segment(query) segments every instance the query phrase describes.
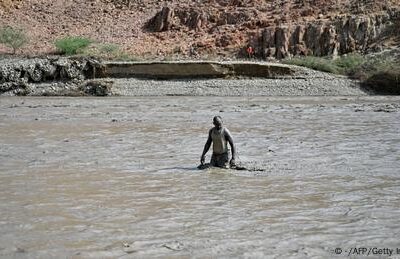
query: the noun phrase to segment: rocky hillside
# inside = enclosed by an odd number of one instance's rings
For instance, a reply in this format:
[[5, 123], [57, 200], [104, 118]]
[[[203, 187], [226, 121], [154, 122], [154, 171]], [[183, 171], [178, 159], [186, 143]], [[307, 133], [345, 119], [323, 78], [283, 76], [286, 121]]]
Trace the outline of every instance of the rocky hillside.
[[[25, 29], [31, 42], [21, 51], [26, 54], [41, 54], [55, 52], [53, 43], [55, 39], [71, 35], [78, 35], [91, 38], [99, 42], [118, 44], [126, 53], [149, 58], [174, 56], [193, 58], [235, 57], [245, 55], [245, 47], [251, 44], [254, 48], [256, 56], [267, 59], [272, 58], [279, 59], [296, 55], [328, 55], [343, 54], [354, 51], [369, 52], [400, 45], [400, 0], [281, 0], [277, 1], [261, 0], [171, 0], [164, 1], [149, 0], [24, 0], [0, 0], [0, 26], [10, 25]], [[12, 51], [0, 46], [0, 53]]]

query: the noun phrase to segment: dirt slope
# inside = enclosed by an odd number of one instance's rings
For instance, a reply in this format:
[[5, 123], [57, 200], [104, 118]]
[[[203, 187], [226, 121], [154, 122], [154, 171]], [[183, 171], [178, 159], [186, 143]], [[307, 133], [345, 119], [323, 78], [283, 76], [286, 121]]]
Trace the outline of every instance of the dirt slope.
[[[125, 52], [135, 55], [148, 57], [177, 55], [183, 57], [192, 57], [212, 58], [218, 56], [232, 57], [243, 53], [243, 49], [249, 43], [259, 48], [259, 55], [264, 57], [271, 44], [259, 42], [264, 36], [265, 31], [286, 26], [294, 26], [311, 24], [328, 24], [339, 21], [344, 17], [373, 17], [372, 21], [385, 17], [384, 23], [391, 24], [396, 22], [400, 0], [388, 0], [384, 1], [372, 0], [365, 1], [347, 0], [283, 0], [279, 1], [245, 0], [171, 0], [167, 1], [145, 0], [22, 0], [0, 0], [0, 26], [10, 25], [22, 28], [27, 31], [31, 42], [21, 50], [25, 54], [41, 54], [55, 52], [53, 40], [69, 35], [79, 35], [89, 37], [99, 42], [118, 44]], [[290, 54], [290, 39], [283, 39], [283, 48], [288, 45], [286, 52]], [[275, 50], [270, 56], [275, 57], [280, 46], [272, 46]], [[391, 37], [389, 42], [392, 46], [400, 43]], [[0, 45], [0, 53], [12, 51]], [[306, 44], [306, 50], [316, 51]], [[337, 38], [337, 32], [329, 37]], [[273, 41], [276, 41], [276, 34], [274, 30]], [[291, 37], [294, 32], [290, 31], [287, 37]], [[367, 44], [375, 43], [368, 38]], [[355, 34], [363, 30], [354, 30]], [[162, 11], [164, 6], [164, 13], [156, 14]], [[355, 45], [359, 42], [355, 38]], [[356, 26], [364, 26], [360, 23]], [[376, 30], [374, 26], [370, 30]]]

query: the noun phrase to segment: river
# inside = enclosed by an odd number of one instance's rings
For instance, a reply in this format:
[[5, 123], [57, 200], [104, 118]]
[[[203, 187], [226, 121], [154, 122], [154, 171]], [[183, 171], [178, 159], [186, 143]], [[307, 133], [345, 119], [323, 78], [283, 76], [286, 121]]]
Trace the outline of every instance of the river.
[[[180, 258], [196, 257], [201, 258], [329, 258], [342, 253], [338, 258], [344, 257], [356, 247], [400, 249], [400, 97], [370, 96], [358, 97], [180, 97], [43, 98], [0, 97], [0, 258], [153, 258], [157, 257]], [[239, 162], [255, 170], [239, 171], [220, 169], [196, 170], [213, 115], [220, 115], [236, 142]]]

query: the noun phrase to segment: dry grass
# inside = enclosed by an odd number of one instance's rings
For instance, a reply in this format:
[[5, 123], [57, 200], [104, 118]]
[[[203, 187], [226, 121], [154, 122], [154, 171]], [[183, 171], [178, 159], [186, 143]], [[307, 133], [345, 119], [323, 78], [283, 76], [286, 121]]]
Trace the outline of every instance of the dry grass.
[[290, 64], [307, 67], [312, 69], [331, 73], [340, 74], [351, 75], [355, 73], [362, 64], [366, 62], [365, 58], [363, 56], [356, 54], [350, 54], [348, 55], [342, 56], [334, 60], [328, 57], [317, 57], [311, 56], [301, 57], [284, 60], [283, 63]]

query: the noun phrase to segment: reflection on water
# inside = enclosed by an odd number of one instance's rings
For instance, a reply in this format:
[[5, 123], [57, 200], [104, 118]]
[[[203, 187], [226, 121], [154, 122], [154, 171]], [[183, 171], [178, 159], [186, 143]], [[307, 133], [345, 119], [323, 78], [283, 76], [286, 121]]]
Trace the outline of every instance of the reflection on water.
[[[396, 97], [269, 97], [257, 98], [181, 97], [167, 98], [0, 98], [0, 257], [44, 258], [64, 256], [76, 258], [123, 257], [249, 257], [253, 258], [272, 257], [331, 257], [336, 247], [347, 249], [360, 246], [399, 247], [400, 187], [400, 98]], [[216, 169], [202, 171], [196, 170], [212, 119], [215, 114], [221, 115], [236, 141], [240, 161], [249, 166], [265, 169], [261, 172], [235, 171]]]

